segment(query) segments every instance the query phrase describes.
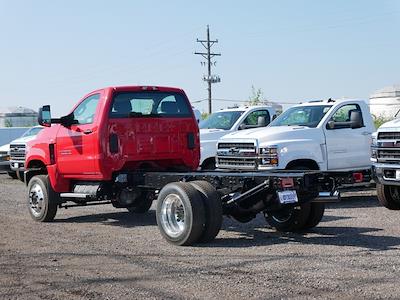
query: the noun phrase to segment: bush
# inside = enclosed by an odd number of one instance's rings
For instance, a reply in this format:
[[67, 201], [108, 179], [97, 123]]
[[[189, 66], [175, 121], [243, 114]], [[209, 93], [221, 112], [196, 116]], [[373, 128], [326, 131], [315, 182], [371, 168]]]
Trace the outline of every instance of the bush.
[[394, 118], [389, 118], [382, 116], [377, 116], [377, 117], [373, 115], [373, 119], [376, 129], [377, 129], [383, 124], [387, 122], [392, 120]]

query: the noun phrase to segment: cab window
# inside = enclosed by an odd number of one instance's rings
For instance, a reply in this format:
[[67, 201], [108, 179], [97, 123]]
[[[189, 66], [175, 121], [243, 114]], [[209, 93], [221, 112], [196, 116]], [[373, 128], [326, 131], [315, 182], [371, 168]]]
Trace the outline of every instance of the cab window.
[[359, 111], [361, 114], [361, 110], [359, 106], [355, 104], [348, 104], [350, 105], [345, 105], [339, 108], [334, 114], [331, 119], [331, 121], [338, 122], [350, 122], [350, 118], [352, 110], [353, 111]]
[[270, 115], [268, 111], [266, 110], [258, 110], [252, 112], [247, 116], [243, 122], [243, 124], [248, 125], [257, 126], [258, 124], [259, 117], [261, 117], [265, 118], [265, 121], [266, 125], [269, 124], [270, 120]]
[[113, 101], [110, 112], [110, 118], [128, 118], [155, 117], [159, 118], [168, 117], [192, 117], [191, 109], [186, 99], [181, 93], [171, 92], [145, 91], [147, 92], [120, 92], [115, 95]]
[[77, 124], [89, 124], [93, 123], [94, 118], [97, 106], [98, 103], [100, 98], [100, 94], [96, 94], [90, 96], [81, 102], [76, 108], [73, 113], [74, 117], [74, 121], [75, 120]]

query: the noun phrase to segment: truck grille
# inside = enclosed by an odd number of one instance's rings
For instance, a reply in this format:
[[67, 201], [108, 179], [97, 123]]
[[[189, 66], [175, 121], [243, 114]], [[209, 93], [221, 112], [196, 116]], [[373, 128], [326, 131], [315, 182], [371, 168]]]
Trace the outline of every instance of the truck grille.
[[378, 160], [382, 162], [399, 162], [400, 160], [400, 149], [378, 149]]
[[218, 145], [218, 149], [229, 149], [233, 148], [240, 149], [255, 150], [255, 146], [254, 143], [219, 143]]
[[400, 162], [400, 132], [378, 132], [377, 147], [372, 148], [373, 157], [375, 155], [378, 161], [378, 162], [389, 163], [396, 163]]
[[239, 169], [253, 170], [257, 169], [257, 147], [255, 142], [235, 143], [237, 142], [222, 142], [218, 143], [217, 152], [216, 164], [218, 168]]
[[400, 132], [380, 132], [378, 135], [378, 140], [400, 140]]
[[11, 144], [10, 147], [10, 160], [13, 161], [24, 161], [25, 159], [25, 145], [18, 144]]

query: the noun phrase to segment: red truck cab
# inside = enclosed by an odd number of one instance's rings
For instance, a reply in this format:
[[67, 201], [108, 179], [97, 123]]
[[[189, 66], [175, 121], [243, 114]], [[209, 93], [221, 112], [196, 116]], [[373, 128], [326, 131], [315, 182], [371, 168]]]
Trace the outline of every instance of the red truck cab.
[[[110, 87], [94, 91], [82, 98], [72, 110], [70, 114], [59, 119], [51, 119], [49, 106], [44, 106], [41, 110], [41, 122], [46, 127], [34, 140], [29, 143], [25, 162], [28, 170], [39, 170], [47, 172], [52, 189], [58, 193], [71, 191], [73, 183], [79, 181], [112, 181], [119, 171], [143, 170], [172, 171], [183, 171], [194, 170], [198, 167], [200, 154], [198, 125], [187, 97], [183, 90], [168, 87], [125, 86], [123, 87]], [[28, 172], [28, 176], [35, 175], [35, 172]], [[27, 183], [31, 178], [26, 178]]]

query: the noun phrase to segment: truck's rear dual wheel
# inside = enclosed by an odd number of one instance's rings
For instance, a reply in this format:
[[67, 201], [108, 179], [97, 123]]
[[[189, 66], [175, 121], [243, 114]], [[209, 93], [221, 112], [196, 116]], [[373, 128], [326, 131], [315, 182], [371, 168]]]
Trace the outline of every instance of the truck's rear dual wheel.
[[157, 223], [161, 233], [168, 242], [177, 245], [191, 245], [197, 242], [210, 242], [216, 237], [220, 230], [222, 222], [222, 202], [215, 188], [209, 183], [205, 181], [194, 181], [189, 183], [183, 182], [171, 183], [167, 185], [160, 191], [157, 202], [157, 208], [156, 213]]
[[384, 185], [377, 183], [376, 186], [378, 199], [381, 205], [391, 210], [400, 210], [400, 186], [394, 186]]
[[52, 188], [47, 175], [36, 175], [31, 178], [28, 185], [28, 206], [31, 217], [35, 220], [41, 222], [48, 222], [53, 220], [57, 212], [57, 207], [59, 200], [59, 196]]
[[157, 223], [161, 233], [166, 240], [171, 243], [177, 245], [191, 245], [200, 239], [204, 229], [205, 219], [205, 213], [203, 201], [199, 192], [189, 183], [176, 182], [174, 183], [170, 183], [163, 187], [160, 192], [158, 197], [156, 215]]
[[206, 181], [191, 181], [190, 184], [196, 188], [200, 193], [202, 197], [203, 203], [205, 210], [205, 226], [202, 234], [198, 241], [206, 243], [211, 241], [215, 239], [219, 232], [221, 228], [223, 216], [222, 215], [223, 212], [221, 199], [218, 193], [212, 184]]

